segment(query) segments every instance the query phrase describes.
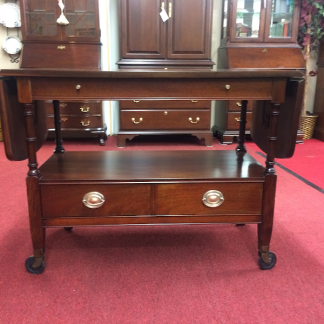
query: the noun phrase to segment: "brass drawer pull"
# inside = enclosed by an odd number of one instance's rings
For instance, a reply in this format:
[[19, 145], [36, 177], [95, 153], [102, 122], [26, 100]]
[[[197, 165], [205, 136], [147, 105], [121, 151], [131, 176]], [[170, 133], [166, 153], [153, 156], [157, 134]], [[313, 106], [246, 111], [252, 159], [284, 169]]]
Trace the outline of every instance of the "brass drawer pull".
[[203, 196], [202, 200], [204, 204], [208, 207], [217, 207], [221, 205], [224, 201], [224, 198], [223, 194], [219, 191], [215, 190], [208, 190]]
[[141, 101], [139, 100], [133, 100], [134, 103], [139, 103]]
[[90, 111], [90, 107], [80, 107], [81, 112], [85, 113]]
[[62, 50], [66, 48], [64, 45], [61, 45], [57, 46], [57, 49]]
[[166, 111], [164, 111], [164, 115], [168, 115], [168, 112]]
[[76, 85], [76, 90], [80, 90], [81, 89], [81, 85]]
[[240, 102], [236, 102], [236, 105], [240, 107], [242, 107], [242, 104]]
[[198, 117], [196, 117], [196, 121], [192, 121], [194, 120], [190, 117], [189, 116], [189, 121], [193, 124], [195, 124], [199, 122], [200, 120], [200, 118]]
[[225, 85], [225, 89], [228, 90], [230, 89], [230, 85]]
[[197, 103], [199, 101], [197, 100], [191, 100], [192, 103]]
[[87, 207], [93, 209], [101, 207], [104, 204], [105, 200], [104, 196], [101, 193], [97, 192], [90, 192], [86, 194], [85, 194], [82, 200], [83, 204]]
[[140, 117], [138, 122], [135, 121], [135, 118], [130, 119], [132, 120], [134, 124], [138, 124], [142, 122], [143, 120], [144, 119]]
[[90, 120], [83, 120], [80, 122], [82, 125], [82, 126], [86, 127], [90, 125]]
[[60, 108], [64, 108], [68, 105], [66, 103], [60, 103]]
[[61, 120], [63, 122], [67, 121], [68, 119], [68, 117], [62, 117]]
[[234, 119], [238, 122], [241, 122], [241, 119], [238, 117], [237, 117]]

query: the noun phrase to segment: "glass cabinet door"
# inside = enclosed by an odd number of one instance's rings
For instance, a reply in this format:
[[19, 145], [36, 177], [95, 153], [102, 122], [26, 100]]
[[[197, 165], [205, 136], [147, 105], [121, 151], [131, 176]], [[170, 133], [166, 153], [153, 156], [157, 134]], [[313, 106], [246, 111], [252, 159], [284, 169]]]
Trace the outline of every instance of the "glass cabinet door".
[[23, 2], [24, 10], [24, 17], [22, 17], [22, 28], [25, 35], [26, 39], [33, 40], [51, 40], [55, 39], [59, 40], [61, 35], [58, 32], [56, 20], [57, 18], [57, 2], [50, 0], [29, 0]]
[[264, 5], [263, 0], [238, 0], [234, 2], [233, 7], [233, 11], [231, 26], [231, 40], [237, 42], [259, 42], [263, 40], [264, 26], [264, 18], [263, 7]]
[[[299, 1], [291, 0], [268, 0], [267, 5], [268, 5], [267, 12], [266, 22], [265, 41], [271, 42], [284, 42], [295, 41], [296, 37], [297, 37], [296, 32], [298, 28], [297, 25], [297, 21], [296, 17], [299, 4]], [[295, 3], [298, 2], [298, 4]]]

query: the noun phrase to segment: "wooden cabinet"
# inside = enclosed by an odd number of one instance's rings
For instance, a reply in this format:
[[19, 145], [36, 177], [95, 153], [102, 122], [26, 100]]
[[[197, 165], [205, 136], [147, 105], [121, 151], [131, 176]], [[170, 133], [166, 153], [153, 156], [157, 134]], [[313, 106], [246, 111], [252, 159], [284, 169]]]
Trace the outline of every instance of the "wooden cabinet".
[[[300, 47], [297, 43], [297, 39], [300, 5], [300, 0], [293, 1], [281, 0], [223, 0], [222, 35], [221, 42], [218, 53], [218, 69], [253, 69], [257, 68], [264, 69], [297, 69], [304, 70], [305, 66], [305, 62]], [[232, 143], [235, 137], [239, 132], [239, 122], [235, 129], [231, 125], [224, 123], [225, 119], [229, 123], [232, 119], [229, 115], [230, 112], [229, 103], [225, 104], [220, 104], [216, 114], [216, 124], [213, 130], [227, 143]], [[300, 109], [301, 102], [294, 102], [298, 111]], [[250, 128], [248, 123], [246, 129], [246, 134], [250, 134]], [[248, 112], [247, 121], [251, 117]], [[252, 108], [250, 103], [248, 107]]]
[[[63, 137], [77, 138], [88, 137], [98, 137], [99, 139], [100, 145], [104, 145], [107, 138], [106, 132], [107, 128], [103, 122], [101, 101], [71, 102], [66, 102], [60, 101], [61, 123], [61, 128]], [[53, 105], [51, 99], [46, 101], [40, 101], [37, 103], [40, 108], [46, 110], [47, 119], [48, 137], [55, 137], [55, 129]]]
[[[212, 0], [119, 0], [120, 20], [120, 59], [117, 63], [120, 69], [211, 69], [214, 64], [211, 59]], [[121, 147], [125, 146], [125, 141], [141, 134], [192, 134], [200, 138], [204, 138], [207, 146], [212, 146], [212, 133], [210, 129], [210, 121], [211, 101], [200, 102], [192, 101], [159, 101], [139, 102], [125, 101], [120, 103], [120, 130], [117, 136], [117, 145]], [[163, 9], [170, 18], [163, 22], [160, 14]], [[195, 107], [205, 109], [195, 112]]]
[[[120, 68], [161, 67], [167, 68], [171, 66], [182, 67], [200, 67], [211, 68], [214, 63], [210, 60], [211, 42], [212, 6], [212, 0], [120, 0], [120, 43], [121, 47], [120, 52], [121, 58], [117, 63]], [[169, 19], [163, 22], [160, 14], [163, 7], [168, 14]]]
[[69, 23], [68, 25], [60, 25], [56, 22], [62, 12], [58, 5], [58, 1], [53, 1], [25, 0], [21, 2], [21, 16], [22, 24], [21, 28], [23, 41], [23, 50], [21, 60], [21, 67], [26, 68], [38, 68], [42, 67], [47, 68], [65, 68], [100, 69], [100, 32], [99, 25], [98, 4], [98, 0], [80, 1], [65, 1], [64, 13]]
[[134, 100], [132, 101], [120, 101], [120, 130], [117, 137], [117, 147], [124, 147], [126, 143], [126, 139], [131, 139], [138, 135], [185, 134], [191, 134], [200, 138], [204, 138], [206, 146], [212, 146], [212, 135], [210, 128], [211, 101], [200, 101], [196, 100], [178, 101], [146, 101]]

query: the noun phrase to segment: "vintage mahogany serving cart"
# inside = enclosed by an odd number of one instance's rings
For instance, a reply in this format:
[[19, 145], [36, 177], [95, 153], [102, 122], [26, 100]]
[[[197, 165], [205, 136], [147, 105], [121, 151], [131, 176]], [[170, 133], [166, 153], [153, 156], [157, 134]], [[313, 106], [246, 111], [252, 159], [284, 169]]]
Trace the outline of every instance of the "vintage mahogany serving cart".
[[[234, 70], [179, 72], [174, 71], [148, 72], [127, 72], [79, 71], [40, 69], [20, 69], [16, 70], [1, 70], [1, 103], [5, 145], [7, 157], [12, 160], [28, 160], [27, 186], [30, 226], [34, 256], [27, 258], [26, 267], [29, 272], [39, 274], [44, 270], [45, 228], [57, 226], [66, 227], [100, 225], [143, 224], [256, 223], [258, 231], [259, 266], [263, 269], [270, 269], [276, 264], [276, 256], [269, 249], [272, 230], [276, 187], [275, 158], [285, 158], [293, 155], [300, 113], [295, 103], [303, 99], [303, 73], [299, 70]], [[263, 101], [253, 119], [251, 133], [256, 143], [267, 155], [265, 168], [246, 153], [242, 135], [236, 151], [146, 151], [64, 152], [60, 130], [59, 100], [70, 101], [91, 100], [242, 100], [240, 133], [244, 134], [246, 106], [249, 99]], [[37, 152], [46, 138], [45, 112], [37, 106], [37, 100], [53, 100], [56, 130], [56, 152], [39, 168], [37, 161]]]

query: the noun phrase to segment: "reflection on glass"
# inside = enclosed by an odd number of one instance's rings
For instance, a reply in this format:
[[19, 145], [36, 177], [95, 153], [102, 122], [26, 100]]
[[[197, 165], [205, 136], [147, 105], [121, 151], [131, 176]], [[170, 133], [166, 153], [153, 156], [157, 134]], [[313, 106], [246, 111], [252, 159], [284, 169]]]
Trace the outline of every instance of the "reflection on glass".
[[26, 15], [27, 35], [36, 36], [56, 36], [56, 27], [55, 6], [55, 2], [51, 1], [30, 0], [26, 2]]
[[294, 0], [272, 0], [271, 11], [271, 22], [269, 36], [277, 38], [284, 37], [291, 37], [292, 35], [291, 25], [292, 23], [294, 4]]
[[237, 3], [236, 29], [236, 37], [241, 38], [245, 38], [249, 37], [254, 38], [259, 37], [260, 27], [260, 22], [261, 2], [262, 0], [239, 0]]

